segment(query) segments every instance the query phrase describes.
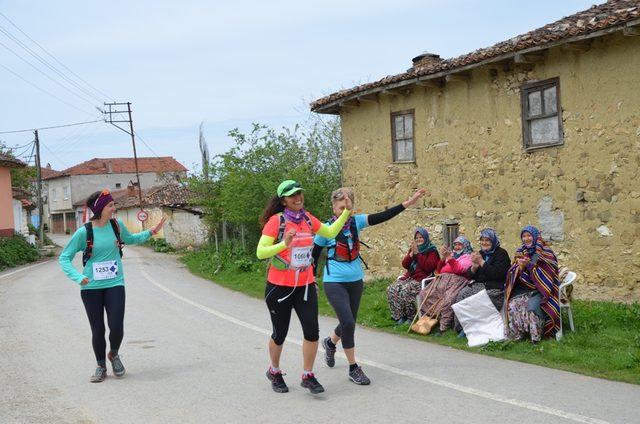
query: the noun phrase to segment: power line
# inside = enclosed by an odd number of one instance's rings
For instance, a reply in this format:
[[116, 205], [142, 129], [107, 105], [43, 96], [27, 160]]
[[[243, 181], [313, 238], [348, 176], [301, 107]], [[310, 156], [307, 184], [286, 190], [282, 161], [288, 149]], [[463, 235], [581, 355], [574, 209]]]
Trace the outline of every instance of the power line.
[[[53, 129], [60, 128], [75, 126], [87, 124], [104, 121], [101, 119], [96, 119], [96, 120], [81, 122], [54, 126], [34, 128], [30, 129], [26, 129], [0, 132], [0, 134], [20, 133], [23, 132], [32, 132], [36, 130], [36, 129], [41, 130]], [[2, 66], [1, 63], [0, 66]]]
[[69, 165], [56, 154], [43, 143], [41, 141], [40, 144], [41, 145], [63, 164], [66, 167], [64, 168], [69, 168]]
[[134, 132], [136, 136], [152, 153], [153, 154], [158, 158], [160, 157], [146, 142], [137, 132]]
[[64, 100], [48, 91], [29, 81], [24, 78], [23, 77], [6, 66], [0, 63], [0, 66], [18, 78], [27, 83], [31, 85], [37, 89], [54, 98], [72, 108], [89, 115], [93, 114], [85, 110], [81, 109], [74, 105]]
[[98, 89], [86, 81], [56, 58], [56, 57], [36, 41], [20, 28], [11, 20], [0, 11], [0, 15], [28, 39], [37, 46], [45, 53], [61, 66], [68, 71], [73, 75], [79, 80], [99, 94], [105, 98], [110, 99], [113, 97]]
[[0, 46], [1, 46], [8, 50], [17, 57], [24, 62], [41, 74], [70, 93], [82, 100], [86, 102], [92, 106], [96, 105], [91, 101], [70, 89], [69, 88], [52, 77], [24, 58], [19, 54], [5, 44], [0, 41]]
[[87, 90], [69, 78], [52, 65], [45, 59], [31, 49], [20, 40], [0, 25], [0, 31], [21, 47], [26, 51], [33, 57], [41, 63], [50, 69], [70, 84], [77, 88], [79, 90], [86, 95], [95, 99], [100, 103], [104, 100], [98, 97], [93, 93]]

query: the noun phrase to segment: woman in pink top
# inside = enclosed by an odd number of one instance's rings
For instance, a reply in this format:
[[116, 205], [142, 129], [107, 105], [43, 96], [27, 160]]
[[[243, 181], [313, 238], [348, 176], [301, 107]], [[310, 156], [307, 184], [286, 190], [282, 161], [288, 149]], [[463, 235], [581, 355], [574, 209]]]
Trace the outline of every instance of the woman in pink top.
[[456, 297], [461, 290], [468, 285], [469, 281], [465, 275], [472, 265], [471, 254], [473, 251], [470, 241], [464, 236], [458, 236], [453, 243], [453, 250], [451, 251], [445, 246], [440, 248], [441, 259], [437, 267], [437, 278], [421, 292], [418, 298], [421, 304], [421, 312], [430, 311], [435, 304], [440, 311], [440, 323], [439, 330], [435, 335], [440, 335], [449, 328], [453, 327], [454, 319], [454, 314], [451, 306], [455, 301]]

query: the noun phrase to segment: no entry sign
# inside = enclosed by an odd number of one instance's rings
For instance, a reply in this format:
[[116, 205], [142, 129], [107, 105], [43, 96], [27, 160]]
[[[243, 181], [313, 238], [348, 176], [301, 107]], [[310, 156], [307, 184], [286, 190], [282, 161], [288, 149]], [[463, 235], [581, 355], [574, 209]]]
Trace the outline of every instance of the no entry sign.
[[141, 210], [137, 212], [137, 217], [139, 221], [144, 222], [148, 219], [148, 214], [146, 211], [142, 210]]

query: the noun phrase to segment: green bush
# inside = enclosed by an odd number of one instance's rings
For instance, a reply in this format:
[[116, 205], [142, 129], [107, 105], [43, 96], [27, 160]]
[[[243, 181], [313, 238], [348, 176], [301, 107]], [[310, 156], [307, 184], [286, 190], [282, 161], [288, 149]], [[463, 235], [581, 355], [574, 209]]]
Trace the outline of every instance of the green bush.
[[164, 253], [170, 252], [174, 252], [176, 250], [168, 243], [167, 243], [166, 239], [162, 238], [155, 239], [151, 238], [147, 243], [157, 252]]
[[[34, 226], [28, 222], [27, 227], [28, 225], [29, 234], [34, 235], [35, 235], [37, 239], [39, 235], [39, 233], [38, 229]], [[44, 239], [43, 244], [46, 245], [54, 245], [53, 241], [48, 237], [46, 233], [43, 233], [43, 237]]]
[[0, 238], [0, 270], [35, 261], [39, 259], [40, 255], [37, 249], [28, 243], [24, 237], [20, 235], [16, 235], [9, 238]]
[[227, 271], [254, 272], [264, 270], [265, 264], [257, 259], [253, 253], [246, 250], [240, 243], [233, 242], [229, 242], [220, 246], [217, 252], [214, 246], [210, 245], [199, 250], [187, 253], [182, 260], [198, 264], [199, 271], [205, 274], [210, 275], [216, 274], [221, 271]]

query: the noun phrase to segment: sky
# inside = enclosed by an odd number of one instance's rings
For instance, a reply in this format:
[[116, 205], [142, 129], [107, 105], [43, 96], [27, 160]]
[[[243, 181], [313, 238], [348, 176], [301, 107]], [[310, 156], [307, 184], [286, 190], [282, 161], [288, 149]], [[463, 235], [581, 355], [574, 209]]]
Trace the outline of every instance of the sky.
[[[248, 131], [254, 122], [276, 127], [291, 126], [309, 119], [309, 102], [336, 91], [406, 71], [417, 54], [428, 51], [447, 59], [503, 41], [602, 2], [592, 0], [484, 1], [456, 0], [336, 1], [192, 1], [137, 0], [133, 1], [0, 1], [0, 132], [53, 126], [102, 119], [99, 109], [106, 102], [131, 102], [139, 156], [173, 156], [191, 171], [199, 171], [198, 127], [202, 121], [211, 156], [227, 151], [234, 144], [227, 134], [232, 128]], [[96, 157], [132, 157], [131, 137], [101, 120], [90, 124], [39, 131], [42, 161], [59, 170]], [[0, 134], [0, 141], [11, 147], [27, 146], [33, 139], [33, 132]], [[28, 147], [14, 150], [28, 159], [31, 152]]]

